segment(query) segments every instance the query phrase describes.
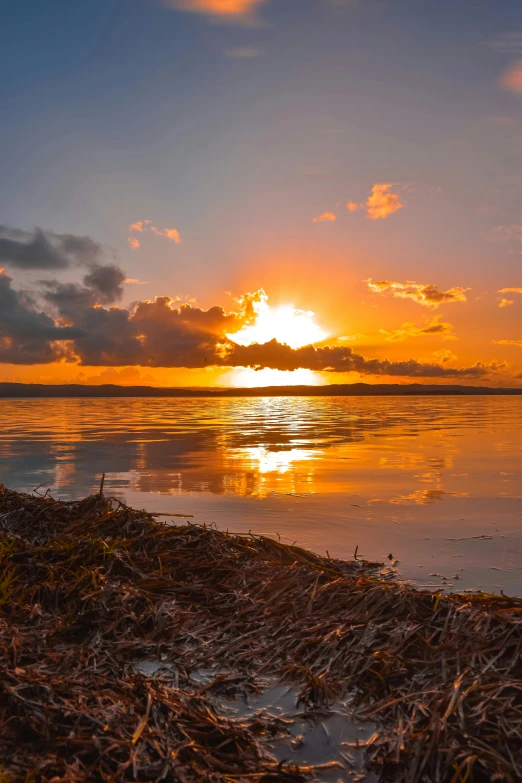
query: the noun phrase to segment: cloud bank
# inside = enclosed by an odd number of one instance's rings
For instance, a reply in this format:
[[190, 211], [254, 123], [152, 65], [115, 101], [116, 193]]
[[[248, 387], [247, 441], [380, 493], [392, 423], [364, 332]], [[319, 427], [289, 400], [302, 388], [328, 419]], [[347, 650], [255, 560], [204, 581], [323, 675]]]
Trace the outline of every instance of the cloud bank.
[[46, 363], [65, 360], [83, 365], [113, 367], [127, 366], [200, 368], [212, 366], [286, 370], [307, 369], [318, 371], [343, 372], [355, 371], [361, 374], [435, 378], [480, 378], [499, 367], [480, 362], [470, 367], [452, 368], [439, 364], [414, 360], [394, 361], [364, 357], [346, 346], [305, 347], [294, 349], [274, 339], [264, 344], [240, 345], [233, 341], [233, 335], [256, 317], [252, 304], [265, 295], [263, 291], [244, 295], [238, 312], [227, 312], [220, 305], [204, 310], [189, 304], [178, 305], [168, 297], [158, 297], [153, 301], [141, 301], [132, 310], [116, 306], [107, 307], [100, 304], [100, 298], [107, 299], [111, 290], [116, 296], [120, 286], [115, 273], [107, 288], [87, 275], [83, 284], [61, 284], [56, 281], [45, 281], [43, 297], [55, 312], [54, 317], [38, 309], [34, 300], [13, 289], [11, 278], [3, 272], [0, 276], [0, 361], [16, 364]]
[[[14, 267], [23, 255], [25, 268], [30, 257], [31, 269], [49, 269], [49, 259], [61, 258], [58, 269], [64, 265], [81, 264], [86, 268], [81, 282], [64, 282], [54, 277], [41, 279], [36, 294], [14, 289], [11, 275], [0, 271], [0, 362], [16, 364], [37, 364], [63, 361], [85, 366], [164, 368], [244, 367], [256, 369], [356, 372], [365, 375], [424, 378], [480, 378], [506, 365], [479, 362], [469, 367], [450, 367], [446, 353], [441, 362], [427, 362], [410, 359], [400, 361], [366, 357], [347, 346], [310, 345], [294, 348], [273, 338], [263, 343], [239, 344], [240, 333], [256, 322], [267, 297], [263, 290], [243, 295], [238, 301], [237, 310], [227, 312], [220, 304], [206, 309], [165, 296], [139, 301], [128, 307], [118, 306], [126, 279], [124, 271], [114, 263], [101, 263], [101, 249], [88, 238], [40, 233], [28, 235], [11, 230], [9, 240], [19, 244], [8, 254]], [[375, 290], [413, 298], [421, 304], [463, 300], [462, 288], [440, 293], [434, 286], [368, 281]], [[425, 334], [451, 335], [451, 325], [435, 318], [423, 327], [408, 323], [388, 336], [392, 341]], [[34, 249], [34, 237], [41, 248], [40, 256]], [[49, 243], [58, 256], [49, 255]]]

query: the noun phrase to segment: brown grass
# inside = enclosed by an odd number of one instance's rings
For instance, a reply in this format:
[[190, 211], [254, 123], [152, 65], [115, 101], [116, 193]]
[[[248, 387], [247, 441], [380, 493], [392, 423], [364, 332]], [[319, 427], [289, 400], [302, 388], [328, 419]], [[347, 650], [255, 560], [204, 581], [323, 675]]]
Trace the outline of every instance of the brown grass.
[[[379, 728], [367, 750], [367, 763], [382, 781], [435, 782], [522, 781], [522, 601], [502, 596], [431, 594], [381, 579], [377, 565], [358, 560], [348, 563], [323, 557], [261, 537], [231, 535], [195, 525], [172, 526], [99, 494], [71, 504], [0, 488], [0, 782], [13, 781], [200, 781], [301, 781], [318, 771], [273, 764], [264, 751], [263, 739], [282, 730], [277, 720], [232, 722], [222, 715], [212, 692], [220, 688], [235, 693], [255, 686], [256, 677], [270, 674], [300, 683], [302, 702], [310, 709], [323, 709], [349, 691], [361, 717], [377, 721]], [[149, 678], [138, 674], [133, 663], [157, 659], [174, 664], [175, 675]], [[189, 672], [220, 665], [234, 676], [217, 678], [214, 686], [195, 688]]]

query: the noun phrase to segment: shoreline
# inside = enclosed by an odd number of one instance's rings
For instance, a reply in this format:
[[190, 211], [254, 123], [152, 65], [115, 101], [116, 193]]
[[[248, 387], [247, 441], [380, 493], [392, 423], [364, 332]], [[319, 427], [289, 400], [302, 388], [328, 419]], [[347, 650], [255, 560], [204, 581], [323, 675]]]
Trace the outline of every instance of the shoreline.
[[[486, 594], [432, 593], [380, 577], [380, 565], [363, 560], [337, 561], [262, 536], [234, 535], [203, 526], [158, 521], [155, 516], [99, 494], [69, 503], [0, 488], [0, 640], [4, 653], [0, 666], [0, 767], [3, 780], [98, 780], [230, 781], [295, 782], [318, 778], [327, 767], [274, 759], [269, 748], [290, 729], [279, 716], [255, 713], [234, 722], [219, 700], [259, 693], [266, 678], [295, 687], [301, 710], [312, 725], [344, 698], [358, 723], [376, 722], [376, 730], [361, 747], [365, 768], [382, 781], [455, 781], [516, 780], [522, 767], [522, 599]], [[136, 666], [157, 661], [158, 671], [146, 677]], [[195, 684], [194, 675], [203, 671], [215, 673], [205, 685]]]
[[244, 388], [209, 388], [130, 386], [121, 386], [110, 384], [88, 386], [79, 384], [60, 384], [54, 385], [14, 383], [1, 382], [0, 387], [0, 399], [83, 398], [216, 398], [239, 398], [291, 396], [332, 397], [424, 396], [522, 396], [522, 387], [495, 387], [436, 384], [371, 384], [361, 383], [314, 386], [299, 385], [291, 386], [275, 386]]

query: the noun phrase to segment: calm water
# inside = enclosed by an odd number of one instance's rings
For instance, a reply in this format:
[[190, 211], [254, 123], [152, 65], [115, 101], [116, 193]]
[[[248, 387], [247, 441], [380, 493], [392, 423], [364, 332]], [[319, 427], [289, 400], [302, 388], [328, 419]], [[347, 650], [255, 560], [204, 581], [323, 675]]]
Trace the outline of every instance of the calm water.
[[106, 491], [148, 510], [193, 514], [196, 522], [215, 523], [219, 528], [268, 534], [337, 557], [352, 558], [356, 545], [364, 557], [395, 562], [400, 575], [419, 584], [522, 594], [522, 398], [504, 397], [434, 398], [311, 398], [215, 399], [0, 400], [0, 481], [15, 489], [31, 490], [40, 484], [63, 499], [85, 495], [99, 485], [101, 473], [106, 472]]

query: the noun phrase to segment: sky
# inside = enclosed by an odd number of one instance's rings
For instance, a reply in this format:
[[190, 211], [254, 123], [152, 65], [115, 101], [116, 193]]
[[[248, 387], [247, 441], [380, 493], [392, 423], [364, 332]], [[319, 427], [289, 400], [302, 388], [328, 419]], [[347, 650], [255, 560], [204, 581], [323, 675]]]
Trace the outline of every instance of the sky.
[[415, 382], [522, 386], [522, 8], [517, 0], [125, 0], [45, 0], [5, 0], [0, 37], [2, 123], [0, 127], [0, 381], [249, 386], [284, 383]]

